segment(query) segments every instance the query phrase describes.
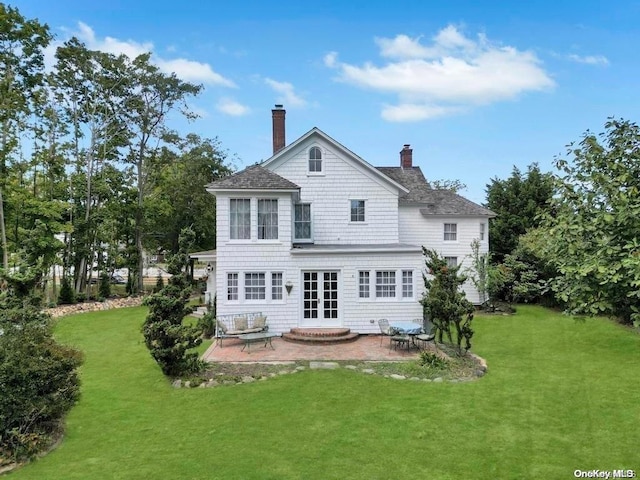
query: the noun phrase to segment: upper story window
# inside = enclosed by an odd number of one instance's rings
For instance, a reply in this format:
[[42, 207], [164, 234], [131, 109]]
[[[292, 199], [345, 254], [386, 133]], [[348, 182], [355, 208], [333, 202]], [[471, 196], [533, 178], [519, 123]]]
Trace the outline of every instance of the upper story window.
[[251, 239], [251, 203], [250, 199], [230, 199], [230, 222], [230, 239]]
[[322, 153], [319, 147], [312, 147], [309, 151], [309, 172], [316, 173], [322, 172]]
[[350, 211], [350, 218], [351, 222], [365, 222], [365, 200], [351, 200]]
[[485, 241], [486, 237], [486, 224], [483, 222], [482, 221], [479, 225], [480, 229], [480, 233], [479, 238], [480, 241]]
[[456, 241], [457, 239], [457, 224], [455, 223], [445, 223], [444, 226], [444, 241]]
[[278, 199], [258, 199], [258, 239], [278, 239]]
[[300, 203], [294, 205], [294, 240], [299, 241], [312, 241], [311, 209], [311, 205], [308, 203]]

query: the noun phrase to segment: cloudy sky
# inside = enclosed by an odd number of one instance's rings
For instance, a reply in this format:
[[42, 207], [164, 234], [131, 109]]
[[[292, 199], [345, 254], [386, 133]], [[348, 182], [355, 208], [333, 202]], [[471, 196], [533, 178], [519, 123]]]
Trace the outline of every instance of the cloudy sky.
[[206, 88], [190, 105], [201, 117], [193, 123], [176, 123], [180, 130], [217, 138], [234, 159], [235, 168], [242, 168], [271, 156], [271, 109], [275, 103], [283, 103], [287, 111], [287, 144], [316, 126], [377, 167], [398, 164], [402, 144], [412, 144], [415, 162], [430, 179], [458, 179], [469, 187], [462, 194], [477, 202], [484, 202], [486, 185], [492, 177], [507, 178], [515, 165], [522, 169], [537, 161], [544, 171], [552, 169], [552, 161], [587, 130], [601, 132], [610, 115], [640, 122], [638, 82], [640, 75], [640, 3], [636, 1], [467, 1], [432, 2], [420, 0], [370, 1], [217, 1], [111, 0], [100, 3], [86, 0], [20, 0], [6, 2], [26, 16], [48, 24], [59, 43], [75, 35], [90, 48], [133, 56], [150, 51], [159, 68]]

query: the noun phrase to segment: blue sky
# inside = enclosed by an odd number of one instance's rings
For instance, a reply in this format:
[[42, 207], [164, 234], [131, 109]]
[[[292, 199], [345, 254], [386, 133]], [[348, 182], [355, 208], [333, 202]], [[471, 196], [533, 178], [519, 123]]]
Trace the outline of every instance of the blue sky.
[[316, 126], [375, 166], [398, 166], [400, 149], [408, 142], [414, 150], [414, 161], [429, 179], [459, 179], [469, 187], [462, 194], [481, 204], [485, 199], [485, 187], [492, 177], [508, 178], [514, 165], [522, 169], [537, 161], [543, 170], [550, 171], [554, 157], [565, 153], [567, 143], [578, 140], [586, 130], [601, 132], [609, 116], [639, 121], [640, 35], [640, 1], [448, 1], [288, 1], [270, 2], [262, 1], [140, 0], [95, 2], [84, 0], [21, 0], [8, 3], [26, 16], [48, 24], [60, 43], [75, 34], [91, 48], [135, 55], [150, 50], [159, 67], [184, 79], [205, 85], [204, 92], [190, 104], [202, 117], [191, 124], [177, 124], [181, 131], [218, 139], [239, 170], [271, 155], [271, 107], [281, 102], [287, 111], [287, 144]]

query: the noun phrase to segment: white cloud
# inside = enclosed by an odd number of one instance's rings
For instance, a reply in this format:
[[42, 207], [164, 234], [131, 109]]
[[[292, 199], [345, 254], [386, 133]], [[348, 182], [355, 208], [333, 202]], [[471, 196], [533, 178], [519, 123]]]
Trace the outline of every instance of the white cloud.
[[381, 56], [391, 60], [382, 66], [367, 61], [363, 66], [337, 62], [337, 53], [333, 52], [325, 56], [324, 62], [326, 66], [337, 69], [339, 73], [338, 80], [361, 88], [394, 95], [398, 98], [398, 106], [385, 106], [381, 116], [390, 121], [416, 121], [457, 112], [473, 106], [511, 99], [527, 91], [537, 91], [553, 88], [554, 82], [541, 66], [540, 62], [534, 53], [492, 43], [482, 34], [475, 39], [467, 38], [457, 27], [449, 26], [440, 31], [427, 46], [421, 43], [421, 38], [411, 38], [405, 35], [398, 35], [393, 38], [375, 38]]
[[451, 114], [461, 109], [453, 107], [434, 106], [415, 104], [401, 104], [399, 105], [385, 105], [382, 111], [381, 115], [383, 119], [393, 122], [411, 122], [424, 120]]
[[76, 35], [90, 50], [98, 50], [117, 55], [124, 54], [133, 59], [139, 55], [150, 52], [154, 55], [150, 59], [165, 73], [175, 73], [181, 80], [227, 87], [236, 87], [233, 82], [213, 70], [209, 64], [182, 58], [167, 59], [159, 56], [153, 52], [155, 46], [150, 42], [139, 43], [133, 40], [120, 40], [116, 38], [107, 36], [101, 39], [97, 37], [94, 30], [87, 24], [79, 22], [77, 31], [66, 31], [70, 35]]
[[276, 92], [281, 95], [277, 98], [278, 103], [281, 103], [288, 107], [303, 107], [307, 105], [307, 101], [299, 95], [295, 93], [293, 85], [288, 82], [280, 82], [269, 78], [265, 78], [265, 83], [269, 86]]
[[217, 110], [225, 114], [232, 116], [243, 116], [250, 113], [250, 109], [246, 106], [245, 106], [234, 100], [229, 98], [223, 98], [218, 101], [216, 106]]
[[570, 54], [572, 55], [568, 55], [569, 60], [579, 63], [591, 65], [595, 65], [604, 66], [609, 64], [608, 60], [605, 56], [599, 55], [592, 55], [582, 56], [574, 54]]

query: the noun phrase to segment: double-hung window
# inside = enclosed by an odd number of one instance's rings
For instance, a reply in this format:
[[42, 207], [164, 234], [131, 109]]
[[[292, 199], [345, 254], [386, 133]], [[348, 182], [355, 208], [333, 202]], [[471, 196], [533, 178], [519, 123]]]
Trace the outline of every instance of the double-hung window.
[[444, 259], [447, 263], [448, 267], [453, 268], [455, 268], [458, 264], [458, 258], [454, 256], [445, 256]]
[[283, 272], [273, 272], [271, 275], [271, 300], [283, 300]]
[[251, 239], [251, 203], [250, 199], [230, 199], [230, 223], [230, 239]]
[[227, 273], [227, 299], [230, 301], [238, 301], [238, 273]]
[[486, 229], [486, 223], [482, 222], [479, 225], [480, 229], [480, 233], [479, 238], [480, 241], [485, 241]]
[[359, 271], [359, 298], [370, 298], [370, 271]]
[[319, 147], [312, 147], [309, 151], [309, 165], [308, 163], [310, 173], [322, 173], [322, 153]]
[[409, 270], [402, 270], [402, 298], [413, 298], [413, 271]]
[[456, 241], [457, 239], [457, 224], [455, 223], [445, 223], [444, 226], [444, 241]]
[[258, 199], [258, 239], [278, 239], [278, 199]]
[[245, 280], [244, 284], [245, 294], [245, 300], [265, 300], [266, 296], [266, 292], [265, 273], [245, 273]]
[[376, 298], [396, 298], [396, 271], [376, 271]]
[[350, 218], [351, 222], [365, 222], [365, 200], [351, 200], [350, 205]]
[[308, 203], [299, 203], [294, 205], [294, 240], [301, 241], [312, 241], [311, 209], [311, 205]]

